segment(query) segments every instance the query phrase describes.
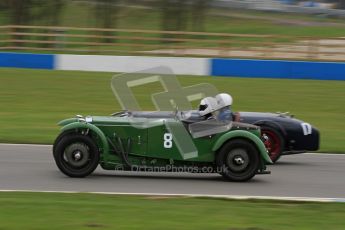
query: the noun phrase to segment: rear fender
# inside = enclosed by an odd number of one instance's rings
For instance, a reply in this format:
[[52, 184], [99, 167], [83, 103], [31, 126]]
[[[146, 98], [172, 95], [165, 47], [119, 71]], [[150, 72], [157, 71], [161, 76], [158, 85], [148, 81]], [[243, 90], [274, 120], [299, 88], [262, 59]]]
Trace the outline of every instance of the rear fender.
[[267, 164], [272, 164], [272, 162], [269, 156], [262, 140], [255, 135], [247, 131], [241, 130], [236, 130], [227, 133], [221, 136], [216, 142], [212, 148], [212, 151], [216, 151], [223, 146], [224, 143], [232, 139], [239, 138], [248, 139], [255, 144], [262, 158], [265, 162]]
[[282, 125], [276, 122], [272, 121], [264, 120], [262, 120], [258, 121], [252, 124], [258, 126], [262, 127], [260, 126], [265, 126], [270, 127], [277, 130], [284, 136], [288, 135], [287, 134], [286, 130], [282, 127]]

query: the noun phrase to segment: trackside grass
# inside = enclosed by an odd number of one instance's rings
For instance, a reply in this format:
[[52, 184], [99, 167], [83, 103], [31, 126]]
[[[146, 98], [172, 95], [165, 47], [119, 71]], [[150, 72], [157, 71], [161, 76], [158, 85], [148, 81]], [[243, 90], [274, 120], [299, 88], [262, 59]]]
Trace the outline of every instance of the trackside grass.
[[0, 215], [0, 228], [9, 230], [22, 229], [72, 229], [76, 230], [83, 229], [147, 229], [151, 230], [172, 229], [196, 229], [200, 230], [221, 229], [237, 230], [241, 229], [256, 229], [260, 230], [267, 229], [342, 229], [345, 225], [344, 213], [345, 203], [329, 203], [262, 201], [241, 201], [203, 198], [159, 197], [82, 194], [34, 193], [16, 193], [1, 192], [0, 197], [1, 210]]
[[[51, 144], [60, 130], [56, 124], [59, 120], [74, 116], [78, 114], [87, 115], [108, 115], [121, 109], [110, 88], [110, 80], [114, 73], [65, 71], [35, 70], [0, 68], [0, 142], [21, 143], [40, 143]], [[234, 98], [233, 111], [254, 111], [281, 112], [288, 111], [296, 115], [296, 117], [309, 122], [321, 130], [321, 151], [345, 152], [345, 81], [290, 80], [282, 79], [269, 79], [210, 77], [182, 76], [178, 78], [184, 87], [203, 82], [215, 85], [220, 92], [229, 92]], [[153, 110], [154, 106], [150, 100], [151, 93], [163, 91], [159, 84], [152, 83], [148, 85], [134, 88], [134, 93], [138, 98], [143, 110]]]

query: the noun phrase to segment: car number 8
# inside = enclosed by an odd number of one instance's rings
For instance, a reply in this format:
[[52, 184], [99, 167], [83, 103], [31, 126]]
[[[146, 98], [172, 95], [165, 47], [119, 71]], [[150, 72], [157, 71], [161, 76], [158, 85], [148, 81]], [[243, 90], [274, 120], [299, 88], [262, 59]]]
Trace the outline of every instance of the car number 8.
[[165, 133], [163, 137], [164, 139], [164, 140], [163, 144], [164, 148], [172, 148], [172, 143], [173, 137], [171, 133]]

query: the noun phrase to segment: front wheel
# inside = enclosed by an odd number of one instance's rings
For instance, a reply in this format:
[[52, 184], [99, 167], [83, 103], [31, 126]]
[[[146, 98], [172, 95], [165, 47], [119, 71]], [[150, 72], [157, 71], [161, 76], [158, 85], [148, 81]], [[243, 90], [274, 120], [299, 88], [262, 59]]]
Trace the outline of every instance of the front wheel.
[[217, 155], [216, 159], [216, 163], [219, 171], [221, 170], [220, 174], [225, 178], [231, 181], [241, 182], [242, 181], [247, 181], [254, 177], [259, 168], [260, 162], [259, 153], [255, 146], [250, 142], [246, 140], [240, 139], [231, 140], [224, 145], [220, 150]]
[[58, 137], [54, 145], [53, 150], [53, 154], [57, 167], [66, 175], [72, 177], [84, 177], [89, 175], [95, 170], [98, 165], [100, 157], [97, 145], [94, 142], [89, 136], [87, 136], [75, 133], [70, 133]]

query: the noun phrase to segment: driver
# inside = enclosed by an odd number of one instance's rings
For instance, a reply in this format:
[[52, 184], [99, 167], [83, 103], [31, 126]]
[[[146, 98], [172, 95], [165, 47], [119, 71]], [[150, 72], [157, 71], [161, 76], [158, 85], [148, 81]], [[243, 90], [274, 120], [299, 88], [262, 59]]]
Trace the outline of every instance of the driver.
[[199, 112], [200, 116], [204, 117], [206, 120], [209, 119], [216, 118], [213, 116], [213, 112], [214, 112], [218, 109], [218, 105], [216, 99], [212, 97], [207, 97], [203, 99], [202, 99], [199, 106]]
[[220, 121], [227, 122], [233, 121], [232, 120], [232, 116], [231, 107], [233, 100], [231, 96], [229, 94], [225, 93], [221, 93], [213, 97], [207, 97], [201, 100], [199, 107], [199, 114], [206, 119], [216, 119]]
[[228, 122], [232, 120], [232, 117], [231, 106], [233, 102], [233, 98], [229, 94], [225, 93], [221, 93], [217, 95], [216, 96], [215, 98], [220, 109], [219, 110], [217, 117], [217, 119], [221, 121]]

